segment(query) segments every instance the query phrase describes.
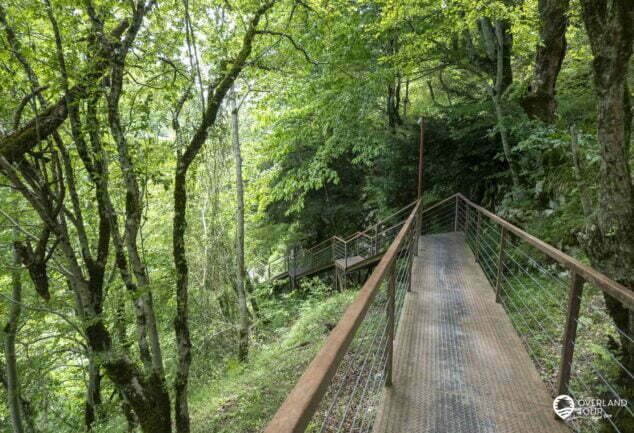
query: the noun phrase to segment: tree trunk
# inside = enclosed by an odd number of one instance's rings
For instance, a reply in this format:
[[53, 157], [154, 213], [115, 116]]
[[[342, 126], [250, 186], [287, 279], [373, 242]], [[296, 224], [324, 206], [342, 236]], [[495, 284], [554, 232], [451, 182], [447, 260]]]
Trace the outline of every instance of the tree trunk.
[[170, 404], [169, 395], [165, 392], [164, 381], [153, 372], [146, 378], [126, 355], [115, 355], [111, 349], [101, 354], [108, 360], [102, 364], [109, 378], [118, 388], [138, 419], [142, 432], [147, 433], [171, 433]]
[[188, 433], [190, 428], [187, 394], [189, 371], [191, 360], [191, 341], [188, 324], [188, 266], [184, 240], [186, 225], [187, 193], [186, 177], [187, 169], [183, 164], [179, 153], [175, 178], [174, 199], [173, 244], [173, 252], [176, 274], [176, 315], [174, 319], [174, 327], [177, 345], [178, 359], [176, 375], [174, 384], [175, 394], [175, 411], [176, 431], [180, 433]]
[[[25, 400], [21, 395], [20, 397], [20, 406], [24, 429], [25, 433], [36, 433], [37, 431], [34, 425], [33, 419], [35, 414], [29, 401]], [[8, 387], [8, 384], [6, 376], [6, 366], [0, 361], [0, 384], [6, 391]]]
[[[634, 289], [634, 187], [632, 183], [629, 148], [630, 144], [632, 115], [630, 103], [630, 94], [627, 82], [634, 35], [634, 3], [630, 0], [582, 0], [582, 13], [594, 57], [593, 62], [594, 82], [598, 97], [597, 112], [597, 130], [601, 153], [598, 199], [595, 213], [587, 222], [587, 250], [594, 266], [630, 289]], [[621, 337], [621, 348], [625, 367], [634, 372], [634, 312], [628, 310], [616, 299], [605, 294], [608, 310], [615, 324], [624, 333]], [[629, 377], [630, 389], [634, 389], [634, 385]]]
[[557, 79], [566, 51], [566, 34], [567, 22], [566, 13], [569, 7], [569, 0], [539, 0], [540, 26], [540, 41], [536, 51], [536, 61], [533, 81], [527, 94], [520, 103], [530, 117], [537, 118], [547, 123], [551, 123], [554, 121], [556, 105], [555, 98], [555, 88]]
[[520, 185], [519, 177], [512, 158], [511, 147], [508, 136], [508, 132], [505, 123], [505, 118], [502, 106], [501, 105], [500, 97], [496, 95], [494, 89], [489, 89], [489, 93], [493, 103], [496, 116], [498, 130], [499, 130], [501, 140], [504, 154], [506, 160], [509, 165], [509, 169], [513, 185], [517, 191], [519, 189]]
[[12, 300], [9, 309], [9, 316], [8, 321], [4, 328], [4, 354], [6, 362], [7, 396], [7, 404], [9, 409], [10, 417], [14, 433], [24, 433], [24, 430], [20, 400], [19, 380], [17, 370], [17, 363], [15, 347], [15, 342], [19, 319], [21, 314], [21, 295], [22, 289], [20, 271], [20, 263], [21, 263], [16, 239], [13, 250], [14, 258], [13, 269], [11, 273], [12, 277]]
[[400, 76], [397, 76], [393, 83], [388, 84], [387, 102], [386, 100], [387, 106], [388, 124], [390, 128], [395, 128], [404, 124], [400, 115], [400, 102], [401, 80]]
[[220, 108], [226, 95], [241, 72], [251, 54], [253, 46], [253, 41], [258, 32], [257, 28], [261, 18], [274, 5], [276, 0], [269, 0], [260, 5], [251, 19], [243, 39], [241, 49], [233, 59], [231, 65], [210, 87], [206, 106], [200, 123], [196, 129], [189, 143], [182, 153], [178, 153], [174, 181], [173, 254], [176, 276], [176, 316], [174, 320], [174, 325], [178, 354], [178, 363], [174, 386], [175, 392], [175, 406], [176, 428], [178, 433], [188, 433], [190, 428], [187, 397], [187, 391], [189, 372], [189, 368], [191, 361], [191, 342], [188, 325], [188, 266], [185, 247], [185, 239], [187, 200], [187, 171], [202, 148], [208, 136], [208, 131], [215, 123]]
[[491, 77], [491, 84], [487, 83], [487, 90], [492, 101], [497, 125], [499, 131], [505, 158], [508, 164], [514, 189], [518, 191], [520, 185], [519, 176], [512, 157], [511, 146], [506, 125], [503, 105], [504, 95], [513, 81], [511, 58], [513, 41], [509, 22], [505, 20], [496, 20], [492, 22], [488, 17], [481, 17], [478, 21], [478, 26], [480, 37], [486, 56], [486, 58], [478, 54], [473, 43], [469, 32], [465, 31], [464, 36], [469, 60], [481, 70]]
[[235, 87], [231, 93], [230, 103], [231, 107], [232, 131], [232, 142], [235, 161], [236, 189], [236, 237], [235, 241], [236, 255], [236, 289], [238, 297], [238, 303], [240, 319], [239, 336], [239, 359], [244, 362], [248, 357], [249, 321], [249, 316], [245, 280], [244, 247], [244, 199], [242, 169], [242, 163], [239, 134], [239, 127], [238, 108], [236, 102]]
[[101, 417], [100, 411], [101, 409], [101, 378], [99, 366], [95, 359], [95, 355], [91, 352], [88, 356], [88, 380], [86, 397], [84, 418], [87, 431], [93, 430], [92, 429], [94, 422]]

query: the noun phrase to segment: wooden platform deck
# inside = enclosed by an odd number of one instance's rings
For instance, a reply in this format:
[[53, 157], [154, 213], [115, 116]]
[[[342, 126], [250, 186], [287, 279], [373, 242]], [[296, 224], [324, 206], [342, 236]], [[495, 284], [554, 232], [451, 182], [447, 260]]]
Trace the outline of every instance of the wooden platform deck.
[[394, 385], [385, 389], [374, 427], [374, 433], [561, 433], [571, 431], [553, 417], [552, 400], [502, 306], [496, 303], [493, 289], [477, 264], [461, 233], [446, 233], [421, 237], [419, 245], [420, 255], [414, 261], [412, 291], [407, 294], [395, 341]]

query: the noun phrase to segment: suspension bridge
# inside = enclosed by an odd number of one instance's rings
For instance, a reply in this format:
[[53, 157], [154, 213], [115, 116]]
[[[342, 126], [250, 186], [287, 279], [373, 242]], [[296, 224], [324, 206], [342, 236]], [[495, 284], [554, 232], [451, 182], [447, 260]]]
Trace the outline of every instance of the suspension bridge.
[[625, 400], [624, 393], [634, 385], [634, 375], [620, 357], [599, 344], [611, 340], [634, 343], [630, 330], [614, 326], [601, 302], [604, 294], [629, 309], [634, 309], [634, 292], [458, 194], [424, 209], [417, 201], [347, 239], [333, 237], [311, 248], [260, 266], [255, 275], [261, 282], [287, 278], [294, 284], [300, 278], [332, 271], [338, 286], [344, 289], [350, 276], [363, 270], [369, 275], [356, 297], [265, 429], [265, 433], [336, 432], [414, 433], [486, 433], [631, 432], [632, 410], [628, 405], [606, 408], [595, 418], [573, 414], [565, 419], [555, 417], [552, 397], [566, 393], [576, 399]]

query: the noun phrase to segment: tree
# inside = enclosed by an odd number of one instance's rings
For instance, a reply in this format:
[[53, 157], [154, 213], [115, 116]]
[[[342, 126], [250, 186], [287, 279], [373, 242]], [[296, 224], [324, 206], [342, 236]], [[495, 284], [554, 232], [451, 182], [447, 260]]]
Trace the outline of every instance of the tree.
[[249, 315], [247, 302], [246, 277], [244, 257], [244, 185], [242, 173], [242, 159], [240, 146], [239, 127], [239, 106], [236, 101], [235, 85], [231, 93], [230, 101], [232, 142], [235, 164], [236, 200], [236, 229], [235, 242], [236, 264], [236, 289], [238, 297], [238, 304], [240, 317], [239, 330], [239, 359], [245, 361], [248, 355], [249, 339]]
[[[628, 74], [634, 38], [634, 3], [626, 0], [583, 0], [581, 4], [583, 17], [594, 59], [592, 63], [597, 100], [597, 133], [601, 156], [598, 190], [594, 212], [587, 215], [586, 248], [594, 266], [630, 289], [634, 288], [634, 190], [630, 163], [631, 128], [632, 118]], [[634, 334], [634, 312], [628, 310], [616, 299], [606, 294], [606, 302], [609, 312], [618, 328], [625, 334], [621, 336], [621, 344], [627, 368], [634, 369], [634, 344], [631, 339]]]
[[[6, 362], [6, 387], [11, 420], [14, 433], [25, 433], [21, 403], [20, 390], [17, 367], [15, 344], [16, 336], [18, 329], [21, 312], [21, 303], [22, 295], [21, 268], [19, 249], [16, 238], [13, 250], [14, 260], [13, 265], [11, 287], [12, 285], [12, 298], [8, 320], [3, 330], [4, 336], [4, 355]], [[17, 239], [17, 229], [14, 229], [14, 235]]]
[[555, 98], [555, 89], [557, 80], [566, 52], [567, 44], [566, 39], [567, 19], [566, 14], [569, 7], [569, 0], [539, 0], [538, 6], [540, 17], [540, 39], [536, 51], [536, 55], [534, 76], [528, 92], [522, 100], [522, 106], [529, 116], [537, 118], [550, 124], [554, 121], [556, 105]]
[[188, 325], [188, 266], [185, 248], [186, 211], [187, 207], [187, 172], [207, 139], [209, 129], [215, 124], [217, 116], [225, 97], [246, 64], [252, 52], [254, 39], [258, 33], [258, 26], [261, 19], [275, 5], [275, 0], [269, 0], [256, 9], [247, 26], [240, 49], [230, 64], [224, 63], [224, 68], [209, 87], [205, 111], [190, 141], [182, 152], [178, 154], [174, 179], [173, 258], [176, 270], [176, 301], [177, 309], [174, 321], [174, 326], [178, 350], [178, 365], [175, 383], [175, 411], [177, 431], [181, 433], [189, 433], [189, 413], [187, 401], [187, 391], [189, 371], [191, 360], [191, 343]]

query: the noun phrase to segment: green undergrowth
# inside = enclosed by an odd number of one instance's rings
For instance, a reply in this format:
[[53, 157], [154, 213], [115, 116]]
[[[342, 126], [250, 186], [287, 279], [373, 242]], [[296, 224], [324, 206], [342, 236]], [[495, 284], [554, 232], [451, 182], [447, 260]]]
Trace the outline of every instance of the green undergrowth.
[[268, 341], [253, 346], [247, 362], [241, 363], [235, 359], [228, 360], [219, 378], [209, 383], [196, 384], [190, 397], [190, 408], [193, 433], [244, 433], [260, 431], [275, 412], [324, 341], [329, 332], [337, 322], [345, 308], [354, 297], [355, 291], [350, 290], [342, 293], [331, 293], [318, 287], [312, 287], [309, 297], [295, 292], [288, 293], [276, 299], [268, 298], [270, 302], [277, 302], [276, 314], [265, 319], [260, 335], [266, 334]]

